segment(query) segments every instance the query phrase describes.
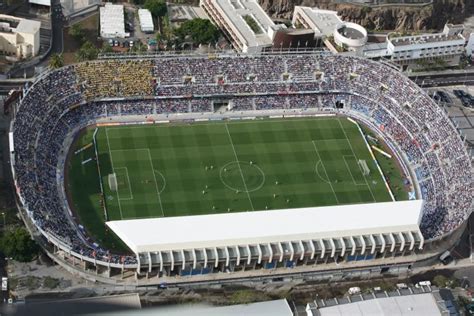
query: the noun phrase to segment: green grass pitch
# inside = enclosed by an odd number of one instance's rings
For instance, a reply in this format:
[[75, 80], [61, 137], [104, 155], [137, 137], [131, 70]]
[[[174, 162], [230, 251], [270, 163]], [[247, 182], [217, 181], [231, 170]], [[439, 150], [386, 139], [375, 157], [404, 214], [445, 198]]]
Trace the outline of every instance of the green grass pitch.
[[[251, 211], [390, 201], [390, 197], [382, 179], [356, 126], [344, 118], [302, 118], [298, 119], [276, 119], [176, 124], [100, 127], [97, 135], [100, 169], [109, 220]], [[80, 221], [99, 242], [113, 247], [104, 228], [104, 216], [100, 201], [100, 190], [97, 166], [95, 160], [82, 164], [83, 160], [96, 157], [92, 146], [69, 159], [68, 178], [69, 192]], [[93, 129], [89, 129], [78, 138], [72, 149], [74, 151], [91, 142]], [[365, 160], [371, 173], [364, 177], [357, 160]], [[110, 190], [109, 174], [116, 174], [117, 191]], [[384, 168], [396, 169], [394, 161], [384, 161]], [[406, 199], [406, 194], [397, 191], [397, 199]], [[396, 178], [402, 181], [397, 170], [389, 172]]]

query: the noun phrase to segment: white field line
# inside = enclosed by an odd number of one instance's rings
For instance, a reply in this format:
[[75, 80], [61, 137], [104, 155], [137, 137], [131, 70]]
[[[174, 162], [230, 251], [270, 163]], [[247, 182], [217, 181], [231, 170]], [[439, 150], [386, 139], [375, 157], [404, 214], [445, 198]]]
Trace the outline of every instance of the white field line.
[[[105, 130], [107, 142], [109, 154], [111, 164], [113, 171], [113, 173], [115, 173], [115, 169], [114, 167], [112, 155], [109, 138], [108, 133], [108, 129], [106, 128]], [[121, 208], [120, 197], [118, 191], [118, 187], [116, 192], [117, 198], [117, 202], [118, 202], [121, 219], [123, 219], [122, 206]]]
[[129, 176], [128, 169], [127, 167], [119, 167], [115, 169], [117, 171], [123, 169], [125, 170], [126, 177], [128, 182], [128, 186], [129, 192], [130, 197], [126, 198], [120, 198], [120, 200], [132, 200], [134, 199], [133, 194], [131, 187], [131, 184]]
[[333, 186], [329, 177], [323, 161], [320, 155], [314, 140], [312, 140], [312, 143], [316, 153], [322, 166], [325, 173], [327, 179], [327, 183], [329, 184], [334, 195], [336, 200], [337, 204], [340, 204]]
[[[359, 186], [366, 186], [366, 184], [364, 183], [357, 183], [357, 182], [354, 177], [351, 171], [351, 169], [346, 160], [346, 156], [349, 157], [353, 157], [357, 160], [358, 159], [354, 156], [350, 155], [343, 155], [344, 162], [347, 168], [348, 169], [352, 179], [354, 183], [354, 185]], [[359, 167], [358, 167], [359, 169], [361, 168]]]
[[[354, 151], [350, 141], [349, 140], [346, 133], [344, 128], [342, 125], [342, 124], [338, 118], [338, 122], [345, 136], [347, 143], [348, 143], [351, 150], [353, 154], [356, 159], [357, 161], [358, 159], [358, 158]], [[377, 202], [369, 184], [365, 175], [363, 177], [367, 186], [372, 197], [374, 202]]]
[[242, 169], [241, 169], [237, 154], [233, 143], [232, 138], [229, 131], [227, 124], [225, 124], [226, 130], [232, 147], [236, 161], [239, 167], [239, 169], [244, 186], [250, 203], [253, 211], [255, 210], [249, 193], [248, 190], [243, 174]]
[[152, 173], [154, 177], [156, 190], [158, 195], [158, 198], [162, 214], [163, 217], [165, 217], [164, 214], [163, 206], [162, 205], [161, 196], [155, 173], [155, 169], [153, 163], [151, 155], [151, 152], [149, 148], [147, 148], [149, 159], [151, 165], [152, 171]]

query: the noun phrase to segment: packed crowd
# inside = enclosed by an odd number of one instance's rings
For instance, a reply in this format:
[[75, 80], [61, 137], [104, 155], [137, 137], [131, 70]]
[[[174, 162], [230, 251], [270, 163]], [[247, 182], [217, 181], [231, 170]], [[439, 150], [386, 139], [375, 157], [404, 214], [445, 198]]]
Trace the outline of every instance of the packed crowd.
[[162, 58], [154, 60], [111, 60], [80, 64], [51, 72], [33, 85], [23, 99], [13, 125], [15, 156], [14, 168], [16, 184], [23, 204], [39, 229], [50, 234], [82, 255], [114, 263], [135, 264], [135, 256], [114, 256], [90, 240], [69, 216], [67, 204], [59, 193], [63, 184], [62, 173], [57, 169], [66, 153], [65, 139], [68, 133], [102, 118], [124, 115], [147, 115], [214, 111], [217, 105], [227, 104], [228, 111], [323, 108], [336, 110], [336, 102], [344, 104], [344, 110], [362, 115], [373, 122], [391, 142], [397, 145], [416, 172], [422, 196], [425, 201], [422, 230], [426, 238], [434, 238], [449, 232], [459, 226], [471, 212], [474, 189], [474, 177], [470, 159], [457, 132], [445, 114], [422, 91], [406, 78], [382, 65], [364, 60], [333, 55], [300, 55], [251, 56], [234, 56], [214, 58]]

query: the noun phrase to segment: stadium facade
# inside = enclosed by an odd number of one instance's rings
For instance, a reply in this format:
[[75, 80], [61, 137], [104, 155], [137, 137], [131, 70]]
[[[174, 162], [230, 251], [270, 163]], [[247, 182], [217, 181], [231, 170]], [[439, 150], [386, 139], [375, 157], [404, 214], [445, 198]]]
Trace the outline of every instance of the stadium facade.
[[[55, 261], [91, 279], [114, 283], [130, 281], [139, 284], [260, 277], [318, 271], [330, 275], [338, 271], [370, 269], [382, 271], [384, 267], [408, 266], [433, 257], [453, 245], [458, 239], [472, 210], [474, 182], [471, 160], [461, 138], [445, 113], [416, 85], [400, 73], [381, 64], [363, 59], [325, 54], [298, 54], [183, 56], [164, 56], [157, 58], [137, 58], [107, 59], [70, 66], [44, 74], [26, 91], [11, 126], [10, 137], [11, 162], [20, 211], [28, 228]], [[340, 206], [328, 209], [292, 211], [302, 216], [284, 216], [287, 211], [264, 212], [178, 219], [169, 218], [107, 223], [133, 251], [134, 255], [115, 255], [94, 242], [74, 216], [67, 202], [64, 174], [67, 153], [75, 136], [84, 127], [96, 124], [146, 124], [174, 120], [189, 120], [297, 116], [306, 115], [343, 115], [361, 123], [381, 137], [396, 155], [412, 190], [412, 201], [362, 206]], [[220, 236], [232, 218], [241, 223], [231, 236]], [[142, 228], [149, 232], [159, 225], [168, 235], [135, 233]], [[226, 113], [215, 113], [215, 104], [230, 104]], [[215, 236], [204, 234], [199, 238], [199, 230], [207, 224]], [[186, 221], [196, 221], [191, 236]]]

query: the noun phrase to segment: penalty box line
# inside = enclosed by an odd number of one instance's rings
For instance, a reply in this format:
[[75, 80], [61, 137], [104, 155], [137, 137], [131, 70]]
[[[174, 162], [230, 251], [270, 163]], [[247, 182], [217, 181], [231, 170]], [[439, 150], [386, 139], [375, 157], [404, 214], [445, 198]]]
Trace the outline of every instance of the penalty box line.
[[[158, 197], [158, 200], [163, 218], [164, 216], [164, 210], [162, 205], [161, 196], [161, 192], [160, 194], [158, 183], [156, 178], [155, 171], [151, 155], [151, 152], [149, 148], [144, 148], [120, 149], [112, 150], [110, 144], [110, 142], [108, 134], [108, 127], [104, 130], [106, 131], [106, 135], [108, 147], [109, 155], [111, 161], [111, 165], [114, 172], [115, 172], [115, 169], [113, 163], [112, 152], [125, 151], [138, 151], [143, 150], [147, 151], [151, 169], [151, 174], [152, 172]], [[117, 198], [119, 206], [120, 213], [121, 215], [121, 219], [123, 219], [123, 215], [122, 208], [120, 201], [120, 197], [117, 189]]]
[[128, 168], [126, 167], [117, 167], [116, 169], [115, 167], [114, 173], [118, 174], [116, 172], [116, 171], [121, 170], [125, 170], [125, 172], [128, 184], [129, 194], [131, 196], [126, 198], [120, 197], [120, 200], [132, 200], [134, 199], [133, 194], [133, 192], [131, 188], [131, 182], [129, 177]]

